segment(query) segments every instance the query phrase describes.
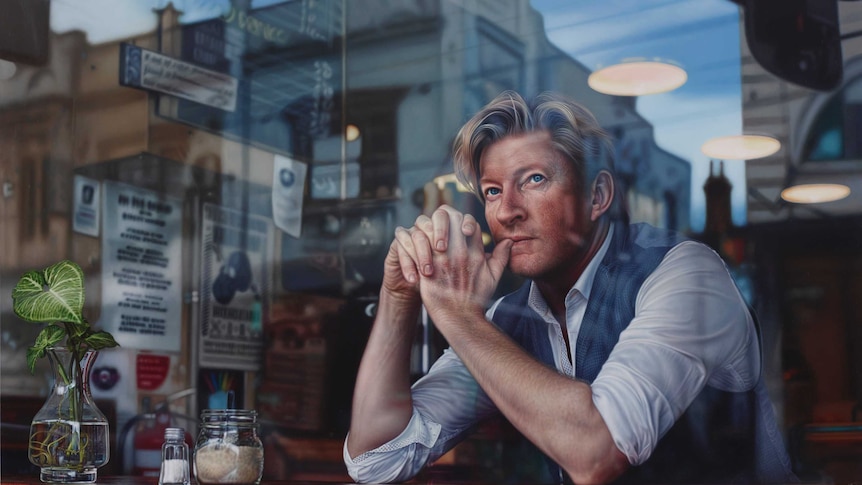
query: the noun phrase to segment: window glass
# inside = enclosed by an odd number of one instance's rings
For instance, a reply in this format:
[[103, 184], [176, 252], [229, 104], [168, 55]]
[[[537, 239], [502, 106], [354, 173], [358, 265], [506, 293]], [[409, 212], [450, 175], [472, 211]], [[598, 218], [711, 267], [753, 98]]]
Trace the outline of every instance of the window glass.
[[[749, 42], [762, 36], [746, 30], [747, 2], [730, 0], [145, 0], [0, 0], [0, 293], [0, 386], [2, 477], [29, 474], [26, 433], [6, 434], [6, 426], [23, 431], [30, 419], [7, 411], [40, 407], [51, 385], [48, 361], [40, 358], [32, 375], [27, 368], [27, 351], [43, 327], [16, 317], [10, 296], [21, 274], [68, 258], [82, 267], [86, 284], [84, 314], [94, 327], [110, 331], [122, 345], [99, 354], [92, 394], [110, 417], [114, 449], [103, 475], [153, 474], [141, 436], [160, 442], [158, 410], [194, 435], [202, 409], [234, 405], [258, 410], [267, 447], [267, 479], [346, 479], [341, 451], [350, 422], [356, 372], [374, 321], [385, 260], [396, 230], [446, 204], [477, 217], [489, 252], [494, 246], [482, 202], [456, 181], [452, 164], [452, 142], [462, 124], [502, 91], [511, 89], [529, 97], [548, 90], [570, 97], [591, 111], [611, 139], [592, 156], [614, 162], [616, 191], [633, 223], [646, 223], [708, 244], [723, 260], [761, 326], [763, 374], [787, 442], [793, 441], [794, 463], [804, 480], [857, 481], [859, 470], [841, 461], [847, 455], [859, 461], [858, 440], [838, 443], [838, 423], [855, 426], [862, 389], [861, 273], [862, 174], [857, 163], [862, 157], [862, 78], [849, 68], [862, 53], [862, 37], [848, 34], [840, 40], [847, 71], [839, 87], [817, 91], [776, 75], [753, 57]], [[541, 461], [516, 460], [515, 429], [494, 420], [447, 456], [426, 476], [526, 483], [543, 471]], [[609, 65], [663, 61], [686, 72], [683, 84], [651, 95], [607, 94], [590, 85], [590, 77]], [[706, 155], [700, 148], [711, 138], [744, 133], [770, 134], [782, 144], [778, 153], [747, 159]], [[411, 380], [422, 376], [449, 345], [424, 311], [417, 319], [409, 366]], [[781, 190], [797, 183], [842, 183], [851, 189], [845, 199], [817, 204], [788, 203]], [[840, 32], [859, 31], [862, 2], [841, 2]], [[789, 18], [818, 28], [802, 37], [827, 37], [829, 25], [805, 23], [811, 11], [768, 16], [758, 26]], [[517, 290], [525, 279], [506, 272], [494, 296]], [[816, 65], [792, 38], [794, 70]], [[834, 442], [840, 451], [820, 449], [818, 440]]]

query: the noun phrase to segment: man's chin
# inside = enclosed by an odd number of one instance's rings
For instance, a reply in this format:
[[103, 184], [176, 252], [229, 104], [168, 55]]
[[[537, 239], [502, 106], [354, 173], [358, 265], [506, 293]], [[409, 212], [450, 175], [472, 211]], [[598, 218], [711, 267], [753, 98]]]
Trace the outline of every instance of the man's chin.
[[534, 278], [538, 275], [534, 265], [530, 265], [518, 260], [518, 258], [512, 258], [508, 263], [508, 270], [512, 273], [518, 276], [526, 278]]

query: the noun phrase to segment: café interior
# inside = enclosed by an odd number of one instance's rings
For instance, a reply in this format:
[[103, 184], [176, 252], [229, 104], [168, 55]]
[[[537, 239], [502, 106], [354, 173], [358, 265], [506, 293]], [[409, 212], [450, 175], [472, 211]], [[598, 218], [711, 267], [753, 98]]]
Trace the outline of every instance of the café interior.
[[[358, 365], [375, 316], [383, 263], [395, 230], [445, 204], [475, 215], [486, 230], [481, 203], [458, 183], [452, 171], [451, 141], [462, 123], [504, 89], [530, 95], [550, 90], [570, 97], [591, 110], [613, 139], [615, 163], [631, 220], [677, 231], [709, 245], [721, 256], [760, 323], [764, 379], [796, 474], [805, 483], [852, 483], [862, 480], [862, 41], [862, 2], [845, 0], [198, 0], [0, 0], [0, 480], [40, 476], [28, 449], [30, 427], [56, 383], [48, 358], [29, 363], [28, 351], [45, 326], [25, 320], [14, 310], [11, 296], [22, 275], [69, 259], [83, 272], [83, 315], [94, 327], [110, 332], [120, 346], [101, 350], [87, 373], [94, 402], [108, 422], [110, 457], [98, 470], [99, 476], [158, 477], [165, 427], [181, 427], [194, 448], [204, 409], [254, 409], [264, 454], [263, 481], [350, 481], [342, 457]], [[419, 477], [440, 482], [529, 483], [529, 471], [510, 445], [515, 430], [502, 419], [485, 423]], [[411, 376], [421, 378], [448, 345], [423, 311], [411, 355]], [[502, 294], [518, 287], [514, 278], [501, 281]]]

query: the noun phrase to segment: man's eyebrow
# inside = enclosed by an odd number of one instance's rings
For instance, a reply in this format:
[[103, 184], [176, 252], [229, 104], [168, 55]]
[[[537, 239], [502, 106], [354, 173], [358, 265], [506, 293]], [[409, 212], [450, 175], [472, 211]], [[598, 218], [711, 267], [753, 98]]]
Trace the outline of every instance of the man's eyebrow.
[[[506, 177], [510, 177], [516, 179], [521, 178], [524, 174], [538, 170], [534, 167], [530, 166], [521, 166], [514, 170], [511, 174], [507, 174]], [[483, 176], [479, 178], [478, 182], [480, 186], [488, 182], [492, 182]]]
[[[525, 173], [537, 171], [537, 167], [527, 166], [523, 166], [517, 168], [511, 172], [506, 173], [503, 178], [518, 178], [522, 177]], [[479, 178], [480, 185], [483, 181], [488, 181], [484, 176]]]

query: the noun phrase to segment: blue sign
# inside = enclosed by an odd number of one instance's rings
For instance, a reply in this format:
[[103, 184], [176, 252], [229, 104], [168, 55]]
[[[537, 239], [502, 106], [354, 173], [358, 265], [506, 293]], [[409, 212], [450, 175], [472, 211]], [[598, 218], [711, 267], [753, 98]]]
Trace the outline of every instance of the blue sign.
[[302, 160], [312, 158], [313, 141], [340, 132], [343, 88], [342, 78], [344, 26], [343, 18], [344, 0], [296, 0], [246, 11], [234, 7], [221, 17], [182, 26], [182, 60], [237, 78], [239, 82], [236, 110], [228, 112], [188, 100], [180, 100], [171, 112], [161, 111], [162, 115]]

